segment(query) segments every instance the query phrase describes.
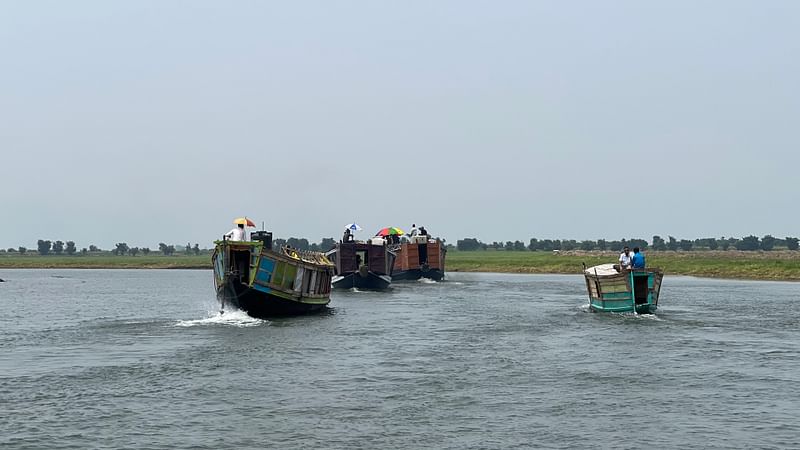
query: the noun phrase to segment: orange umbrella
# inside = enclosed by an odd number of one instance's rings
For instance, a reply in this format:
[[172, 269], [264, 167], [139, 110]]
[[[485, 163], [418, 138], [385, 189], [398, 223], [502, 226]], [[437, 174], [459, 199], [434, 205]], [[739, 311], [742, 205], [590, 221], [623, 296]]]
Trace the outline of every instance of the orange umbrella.
[[241, 218], [237, 218], [232, 222], [235, 224], [240, 224], [244, 225], [248, 227], [256, 227], [255, 223], [253, 222], [249, 219], [245, 217], [239, 217]]

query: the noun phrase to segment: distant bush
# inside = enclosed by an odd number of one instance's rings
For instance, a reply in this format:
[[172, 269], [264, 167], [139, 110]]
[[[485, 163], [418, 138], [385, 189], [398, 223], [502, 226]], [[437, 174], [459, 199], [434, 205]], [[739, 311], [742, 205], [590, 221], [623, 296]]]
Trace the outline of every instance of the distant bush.
[[478, 250], [484, 248], [484, 244], [483, 244], [475, 238], [466, 238], [458, 241], [456, 246], [459, 251], [463, 251]]
[[760, 247], [759, 238], [755, 236], [751, 235], [743, 238], [736, 243], [737, 250], [746, 251], [754, 251], [759, 250]]
[[37, 245], [39, 254], [42, 255], [47, 255], [50, 251], [52, 243], [48, 240], [38, 240]]

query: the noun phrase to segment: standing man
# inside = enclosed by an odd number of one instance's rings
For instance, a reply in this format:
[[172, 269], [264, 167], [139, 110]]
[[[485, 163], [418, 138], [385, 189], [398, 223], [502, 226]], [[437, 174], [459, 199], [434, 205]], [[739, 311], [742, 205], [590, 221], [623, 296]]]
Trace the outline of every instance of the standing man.
[[643, 253], [640, 253], [640, 249], [636, 246], [633, 250], [633, 255], [631, 259], [632, 269], [644, 269], [646, 264], [645, 261], [645, 257]]
[[620, 270], [631, 270], [631, 256], [630, 251], [628, 246], [624, 246], [623, 250], [619, 257]]
[[234, 228], [224, 235], [230, 240], [233, 241], [245, 241], [245, 224], [238, 224], [236, 228]]
[[410, 232], [410, 236], [415, 236], [419, 234], [419, 230], [417, 228], [415, 224], [412, 224], [412, 228]]

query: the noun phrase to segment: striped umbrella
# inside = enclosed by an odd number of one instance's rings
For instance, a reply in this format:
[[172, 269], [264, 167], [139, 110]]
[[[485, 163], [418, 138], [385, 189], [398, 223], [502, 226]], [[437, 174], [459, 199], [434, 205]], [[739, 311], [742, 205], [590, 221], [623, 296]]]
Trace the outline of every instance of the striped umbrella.
[[383, 237], [391, 235], [396, 235], [398, 236], [403, 235], [406, 233], [404, 231], [396, 227], [387, 227], [382, 229], [375, 235], [378, 236], [383, 236]]

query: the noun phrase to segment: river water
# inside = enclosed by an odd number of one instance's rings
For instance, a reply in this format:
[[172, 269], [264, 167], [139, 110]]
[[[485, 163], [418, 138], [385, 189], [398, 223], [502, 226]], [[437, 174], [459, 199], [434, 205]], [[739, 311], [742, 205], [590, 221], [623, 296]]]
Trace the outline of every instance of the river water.
[[210, 271], [149, 270], [0, 270], [0, 308], [0, 448], [280, 448], [284, 449], [429, 448], [796, 448], [800, 446], [800, 312], [800, 284], [665, 277], [658, 314], [653, 316], [589, 313], [582, 276], [448, 273], [448, 281], [397, 283], [391, 293], [335, 292], [328, 313], [262, 322], [234, 312], [218, 315]]

